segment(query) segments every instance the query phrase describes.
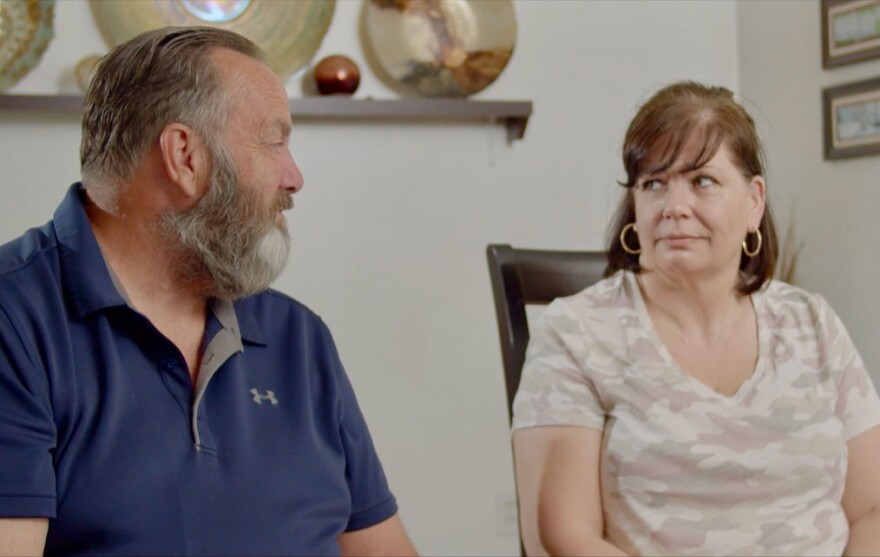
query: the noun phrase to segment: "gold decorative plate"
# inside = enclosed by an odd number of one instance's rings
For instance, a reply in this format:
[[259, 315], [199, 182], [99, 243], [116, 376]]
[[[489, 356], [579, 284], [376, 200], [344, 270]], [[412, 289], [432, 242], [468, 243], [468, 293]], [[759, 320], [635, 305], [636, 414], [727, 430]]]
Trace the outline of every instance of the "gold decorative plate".
[[364, 28], [368, 52], [380, 67], [380, 77], [389, 77], [404, 89], [422, 96], [439, 97], [464, 97], [484, 89], [498, 77], [508, 63], [515, 45], [517, 29], [512, 0], [365, 0]]
[[0, 90], [8, 89], [22, 78], [37, 65], [49, 43], [54, 38], [54, 0], [0, 0]]
[[110, 46], [114, 47], [145, 31], [167, 26], [214, 26], [234, 31], [251, 39], [269, 55], [272, 68], [285, 80], [309, 62], [318, 49], [331, 21], [335, 8], [335, 0], [91, 0], [91, 7], [100, 32]]

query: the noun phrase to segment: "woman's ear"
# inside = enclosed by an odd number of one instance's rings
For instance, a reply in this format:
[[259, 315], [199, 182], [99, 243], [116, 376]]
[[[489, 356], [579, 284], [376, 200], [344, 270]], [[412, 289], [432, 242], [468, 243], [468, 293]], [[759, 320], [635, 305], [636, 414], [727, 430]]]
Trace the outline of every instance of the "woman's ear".
[[210, 166], [210, 159], [206, 143], [192, 128], [180, 123], [173, 123], [166, 126], [162, 131], [159, 138], [159, 145], [165, 173], [169, 181], [178, 188], [178, 193], [185, 198], [199, 198], [202, 194], [205, 187], [204, 179]]
[[750, 191], [749, 196], [751, 201], [749, 222], [751, 230], [757, 229], [760, 225], [764, 214], [766, 197], [766, 185], [763, 176], [757, 175], [752, 178], [749, 184]]

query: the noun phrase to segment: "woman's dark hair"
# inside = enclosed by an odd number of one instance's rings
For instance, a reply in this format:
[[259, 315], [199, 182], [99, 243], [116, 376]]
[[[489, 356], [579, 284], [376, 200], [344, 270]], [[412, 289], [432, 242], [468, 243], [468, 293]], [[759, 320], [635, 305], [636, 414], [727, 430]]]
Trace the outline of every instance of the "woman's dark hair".
[[[764, 161], [763, 150], [752, 119], [745, 109], [733, 100], [733, 92], [723, 87], [711, 87], [690, 81], [670, 85], [662, 89], [641, 106], [626, 132], [623, 147], [623, 163], [627, 176], [626, 182], [620, 184], [627, 189], [621, 200], [610, 226], [607, 244], [608, 263], [604, 276], [609, 276], [621, 269], [639, 271], [639, 256], [627, 253], [623, 248], [619, 237], [625, 226], [635, 220], [633, 188], [642, 176], [664, 172], [678, 160], [686, 145], [694, 139], [701, 146], [694, 160], [687, 163], [688, 168], [697, 168], [707, 163], [723, 144], [727, 146], [732, 161], [746, 179], [764, 175]], [[736, 290], [746, 295], [759, 289], [773, 276], [778, 253], [778, 242], [769, 201], [765, 198], [765, 209], [759, 229], [763, 238], [763, 244], [759, 253], [751, 258], [742, 253], [739, 268], [741, 272]], [[635, 234], [627, 234], [627, 244], [632, 247], [637, 244]], [[754, 248], [754, 239], [749, 236], [749, 247]]]

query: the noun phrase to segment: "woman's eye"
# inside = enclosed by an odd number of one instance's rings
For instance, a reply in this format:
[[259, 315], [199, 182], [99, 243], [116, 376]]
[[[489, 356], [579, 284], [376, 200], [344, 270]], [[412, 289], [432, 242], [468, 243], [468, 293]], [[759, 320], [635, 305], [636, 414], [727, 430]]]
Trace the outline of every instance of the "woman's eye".
[[651, 191], [659, 189], [662, 184], [659, 180], [653, 179], [655, 180], [646, 180], [642, 182], [641, 187], [642, 191]]
[[717, 184], [715, 180], [710, 177], [706, 176], [700, 176], [696, 178], [694, 183], [698, 186], [702, 187], [706, 187], [711, 186]]

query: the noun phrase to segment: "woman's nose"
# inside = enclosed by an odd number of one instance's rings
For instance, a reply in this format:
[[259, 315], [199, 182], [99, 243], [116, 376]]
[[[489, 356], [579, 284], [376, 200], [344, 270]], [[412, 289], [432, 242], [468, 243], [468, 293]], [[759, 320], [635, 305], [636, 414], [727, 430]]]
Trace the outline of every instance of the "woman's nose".
[[690, 191], [689, 184], [684, 180], [671, 180], [668, 185], [664, 199], [663, 214], [663, 218], [679, 218], [688, 216], [690, 213], [692, 192]]

